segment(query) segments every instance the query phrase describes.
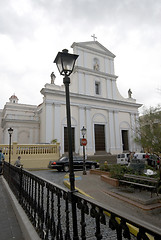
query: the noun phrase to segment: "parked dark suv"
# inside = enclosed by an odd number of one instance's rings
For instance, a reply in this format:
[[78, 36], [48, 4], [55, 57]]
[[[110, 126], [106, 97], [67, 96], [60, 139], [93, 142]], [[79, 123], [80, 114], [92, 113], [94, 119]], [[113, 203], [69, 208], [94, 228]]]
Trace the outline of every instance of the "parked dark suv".
[[[54, 169], [55, 169], [59, 171], [63, 171], [68, 172], [69, 170], [69, 161], [68, 157], [64, 156], [65, 157], [61, 157], [58, 161], [50, 161], [48, 167]], [[73, 165], [74, 169], [83, 169], [83, 157], [81, 156], [73, 156]], [[85, 161], [86, 165], [86, 168], [94, 169], [99, 167], [99, 163], [92, 161], [87, 160]]]

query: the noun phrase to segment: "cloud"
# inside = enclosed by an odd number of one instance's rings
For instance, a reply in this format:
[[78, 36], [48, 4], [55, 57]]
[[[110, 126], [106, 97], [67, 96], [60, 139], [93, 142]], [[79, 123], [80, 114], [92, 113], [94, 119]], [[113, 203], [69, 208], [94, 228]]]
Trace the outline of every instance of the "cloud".
[[94, 32], [98, 38], [97, 40], [116, 55], [115, 62], [116, 73], [119, 77], [117, 83], [121, 94], [126, 98], [128, 88], [132, 88], [133, 94], [137, 101], [146, 104], [157, 104], [160, 100], [160, 94], [156, 93], [156, 88], [161, 88], [160, 82], [161, 74], [161, 45], [160, 41], [161, 37], [160, 25], [161, 19], [161, 4], [160, 0], [121, 0], [39, 0], [33, 1], [31, 0], [3, 0], [0, 4], [0, 46], [0, 81], [4, 83], [4, 89], [1, 95], [1, 101], [0, 108], [3, 108], [3, 106], [10, 96], [15, 92], [20, 100], [19, 102], [34, 104], [38, 104], [42, 101], [42, 97], [39, 92], [46, 82], [50, 82], [50, 73], [56, 70], [56, 66], [52, 63], [57, 53], [64, 48], [69, 48], [73, 42], [89, 41], [92, 40], [91, 36]]

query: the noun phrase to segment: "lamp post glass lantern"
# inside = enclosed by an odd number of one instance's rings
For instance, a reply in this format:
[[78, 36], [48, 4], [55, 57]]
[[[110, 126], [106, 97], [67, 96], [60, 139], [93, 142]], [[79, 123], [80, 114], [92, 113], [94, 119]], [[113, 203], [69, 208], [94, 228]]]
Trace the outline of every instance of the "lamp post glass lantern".
[[78, 234], [77, 219], [76, 206], [76, 202], [73, 193], [75, 190], [75, 180], [73, 164], [73, 159], [72, 140], [72, 132], [71, 123], [70, 104], [70, 98], [69, 89], [70, 79], [69, 77], [70, 75], [73, 71], [76, 59], [78, 58], [78, 55], [73, 54], [69, 54], [67, 49], [65, 49], [61, 52], [58, 52], [58, 53], [54, 61], [56, 64], [60, 73], [60, 74], [64, 76], [63, 80], [64, 86], [65, 84], [66, 99], [66, 103], [67, 121], [68, 141], [69, 164], [69, 176], [70, 184], [71, 198], [72, 210], [73, 230], [73, 239], [78, 240]]
[[82, 127], [81, 132], [84, 139], [84, 135], [86, 135], [86, 133], [87, 129], [83, 126], [83, 129]]
[[[87, 174], [86, 169], [85, 155], [85, 147], [83, 144], [83, 175], [86, 175]], [[86, 134], [87, 129], [83, 126], [83, 129], [82, 127], [81, 132], [84, 140], [84, 137]]]
[[54, 63], [56, 63], [58, 69], [61, 75], [65, 76], [69, 76], [73, 71], [75, 64], [75, 62], [78, 57], [78, 55], [74, 54], [69, 54], [67, 49], [63, 49], [65, 50], [62, 50], [62, 52], [58, 52], [58, 53], [54, 61]]

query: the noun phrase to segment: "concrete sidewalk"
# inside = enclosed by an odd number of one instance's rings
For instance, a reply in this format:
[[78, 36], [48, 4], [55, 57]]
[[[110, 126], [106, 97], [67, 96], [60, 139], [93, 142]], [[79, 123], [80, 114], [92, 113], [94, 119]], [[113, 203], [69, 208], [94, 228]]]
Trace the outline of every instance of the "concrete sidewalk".
[[19, 240], [23, 240], [24, 238], [20, 227], [15, 214], [12, 206], [6, 189], [2, 179], [2, 176], [0, 176], [0, 215], [0, 239], [3, 240], [8, 240], [12, 239]]
[[90, 174], [87, 170], [87, 175], [83, 175], [82, 172], [75, 172], [76, 186], [79, 189], [85, 194], [92, 197], [99, 202], [104, 204], [108, 207], [111, 207], [120, 211], [124, 212], [130, 216], [133, 216], [150, 224], [160, 228], [161, 226], [161, 194], [158, 196], [154, 193], [151, 199], [151, 193], [143, 190], [141, 192], [135, 188], [135, 191], [131, 191], [127, 188], [114, 187], [102, 181], [99, 175]]
[[13, 239], [18, 240], [40, 240], [40, 239], [34, 228], [30, 222], [27, 216], [15, 197], [2, 175], [0, 177], [0, 230], [0, 240], [9, 240]]

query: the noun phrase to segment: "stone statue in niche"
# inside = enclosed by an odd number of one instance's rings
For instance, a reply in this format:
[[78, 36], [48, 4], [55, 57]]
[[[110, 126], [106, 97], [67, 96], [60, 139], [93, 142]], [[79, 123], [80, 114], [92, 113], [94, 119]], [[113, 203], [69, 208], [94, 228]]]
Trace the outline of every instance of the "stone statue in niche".
[[130, 88], [128, 91], [128, 97], [131, 98], [132, 98], [132, 92]]
[[94, 60], [94, 70], [99, 71], [99, 61], [96, 57]]
[[55, 83], [55, 79], [56, 77], [53, 71], [50, 76], [51, 78], [51, 84], [54, 84]]

